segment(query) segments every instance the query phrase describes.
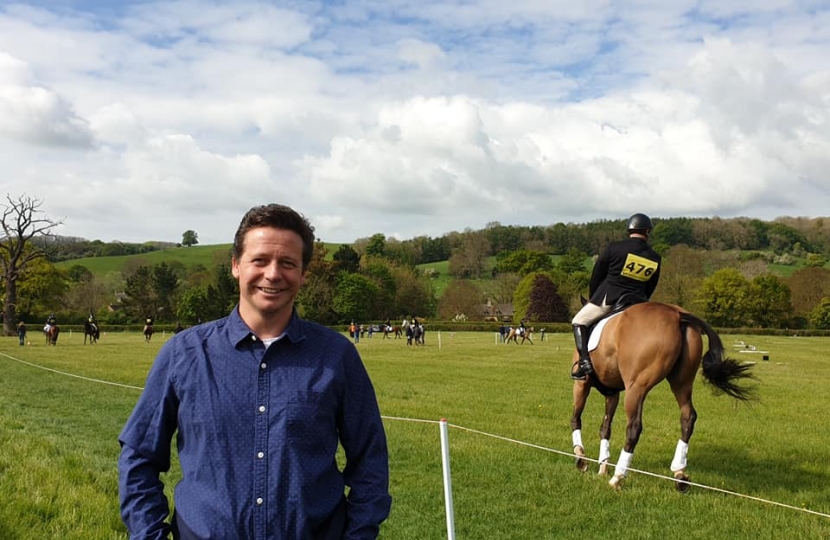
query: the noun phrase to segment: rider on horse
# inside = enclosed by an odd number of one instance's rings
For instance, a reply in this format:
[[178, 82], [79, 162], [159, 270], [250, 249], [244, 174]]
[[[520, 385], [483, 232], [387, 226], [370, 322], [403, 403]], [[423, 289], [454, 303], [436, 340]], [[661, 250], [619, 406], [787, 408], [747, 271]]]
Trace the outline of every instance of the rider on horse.
[[91, 311], [88, 317], [88, 322], [90, 327], [93, 331], [97, 331], [98, 329], [94, 314]]
[[610, 312], [622, 295], [632, 295], [639, 301], [647, 301], [653, 293], [659, 280], [661, 257], [648, 245], [647, 240], [653, 226], [649, 216], [638, 213], [630, 217], [627, 224], [628, 239], [610, 243], [599, 256], [594, 266], [590, 282], [589, 300], [574, 317], [572, 321], [575, 343], [579, 354], [578, 369], [570, 375], [572, 379], [581, 380], [593, 372], [588, 345], [588, 327]]
[[52, 326], [56, 325], [56, 318], [53, 312], [48, 315], [44, 328], [44, 332], [48, 333]]

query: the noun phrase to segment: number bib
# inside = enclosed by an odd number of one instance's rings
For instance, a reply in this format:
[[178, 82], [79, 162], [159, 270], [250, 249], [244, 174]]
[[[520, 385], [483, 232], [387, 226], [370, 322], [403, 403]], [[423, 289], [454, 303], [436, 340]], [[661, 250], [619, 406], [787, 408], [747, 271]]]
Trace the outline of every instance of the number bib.
[[621, 276], [644, 282], [648, 281], [658, 268], [658, 263], [649, 259], [633, 254], [628, 254], [623, 268], [621, 272]]

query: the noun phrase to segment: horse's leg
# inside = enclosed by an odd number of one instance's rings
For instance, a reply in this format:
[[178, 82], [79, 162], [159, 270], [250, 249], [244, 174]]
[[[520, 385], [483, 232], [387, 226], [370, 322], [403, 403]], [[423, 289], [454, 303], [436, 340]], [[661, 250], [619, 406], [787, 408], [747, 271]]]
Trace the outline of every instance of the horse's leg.
[[678, 441], [673, 459], [670, 466], [670, 470], [672, 471], [677, 482], [676, 487], [678, 491], [685, 492], [689, 490], [690, 486], [688, 482], [689, 478], [686, 473], [688, 444], [693, 433], [697, 417], [696, 411], [692, 402], [692, 385], [677, 383], [670, 381], [671, 388], [674, 393], [681, 412], [680, 421], [681, 435]]
[[599, 431], [600, 441], [599, 463], [600, 462], [599, 474], [604, 476], [608, 474], [608, 461], [611, 457], [610, 448], [610, 439], [612, 431], [613, 420], [619, 403], [620, 395], [615, 393], [614, 395], [606, 397], [605, 410], [605, 414]]
[[582, 472], [587, 472], [589, 466], [588, 462], [585, 458], [584, 448], [581, 431], [582, 425], [581, 415], [584, 410], [591, 388], [586, 381], [575, 381], [573, 388], [573, 412], [571, 420], [573, 449], [576, 458], [575, 467]]
[[617, 462], [614, 475], [609, 482], [612, 487], [617, 488], [621, 488], [623, 479], [627, 476], [627, 472], [633, 457], [633, 453], [642, 431], [642, 414], [644, 402], [648, 389], [639, 385], [635, 385], [626, 389], [626, 393], [624, 405], [627, 419], [626, 432], [624, 447]]

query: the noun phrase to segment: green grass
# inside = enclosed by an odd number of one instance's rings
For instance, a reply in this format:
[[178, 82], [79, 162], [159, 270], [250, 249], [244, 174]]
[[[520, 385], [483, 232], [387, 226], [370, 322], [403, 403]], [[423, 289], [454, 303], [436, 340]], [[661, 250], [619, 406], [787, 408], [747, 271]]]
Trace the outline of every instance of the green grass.
[[[436, 540], [446, 538], [438, 419], [448, 418], [456, 531], [458, 539], [519, 540], [599, 538], [614, 534], [627, 538], [821, 539], [830, 537], [830, 517], [800, 512], [799, 508], [830, 515], [830, 468], [827, 464], [824, 414], [830, 377], [826, 338], [722, 336], [729, 349], [740, 338], [770, 355], [734, 353], [740, 359], [755, 361], [761, 401], [748, 408], [724, 396], [714, 396], [699, 375], [694, 400], [700, 418], [689, 450], [689, 472], [694, 483], [743, 496], [697, 487], [682, 496], [662, 477], [632, 472], [622, 491], [614, 491], [594, 472], [579, 474], [570, 457], [571, 382], [568, 378], [571, 336], [557, 333], [533, 345], [497, 345], [491, 333], [442, 333], [427, 333], [427, 347], [409, 348], [401, 340], [363, 339], [358, 345], [377, 390], [390, 447], [392, 513], [381, 529], [381, 538], [396, 540]], [[64, 333], [55, 348], [39, 343], [20, 348], [15, 338], [0, 338], [0, 538], [11, 540], [45, 539], [126, 539], [118, 514], [116, 462], [119, 432], [137, 398], [148, 369], [163, 339], [146, 344], [139, 334], [105, 334], [97, 346], [82, 346], [82, 335]], [[679, 411], [665, 382], [651, 392], [645, 405], [644, 428], [631, 468], [666, 476], [678, 436]], [[601, 396], [593, 394], [583, 417], [586, 448], [592, 458], [598, 451], [596, 434], [604, 410]], [[624, 420], [621, 407], [612, 438], [613, 462], [617, 459], [623, 440]], [[77, 376], [38, 369], [21, 361]], [[176, 469], [168, 477], [168, 489], [178, 476]]]

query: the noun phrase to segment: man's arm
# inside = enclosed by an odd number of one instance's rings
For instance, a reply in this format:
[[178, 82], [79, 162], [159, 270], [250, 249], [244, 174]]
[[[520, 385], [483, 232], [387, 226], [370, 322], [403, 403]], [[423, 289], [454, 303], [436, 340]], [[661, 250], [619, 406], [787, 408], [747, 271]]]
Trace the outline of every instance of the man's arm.
[[391, 506], [391, 497], [388, 492], [389, 480], [387, 442], [374, 390], [356, 351], [355, 357], [347, 359], [348, 389], [344, 411], [344, 419], [340, 435], [346, 456], [346, 465], [344, 471], [345, 484], [349, 486], [349, 492], [344, 540], [372, 540], [378, 537], [380, 523], [387, 519]]
[[160, 479], [160, 468], [130, 446], [122, 443], [122, 450], [118, 461], [119, 475], [119, 488], [121, 516], [129, 531], [131, 540], [165, 540], [169, 538], [170, 527], [166, 520], [169, 514], [169, 504], [164, 492], [164, 485]]
[[171, 465], [171, 442], [177, 427], [177, 417], [178, 401], [173, 382], [173, 360], [175, 356], [175, 340], [171, 340], [163, 346], [148, 375], [145, 388], [120, 435], [121, 453], [118, 460], [120, 508], [122, 518], [129, 531], [131, 540], [159, 540], [168, 538], [170, 527], [165, 521], [169, 515], [169, 506], [160, 474], [169, 470]]

